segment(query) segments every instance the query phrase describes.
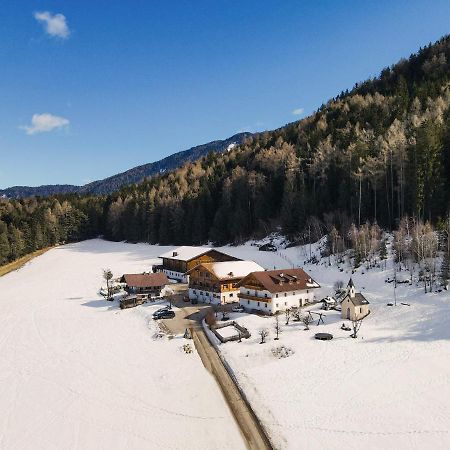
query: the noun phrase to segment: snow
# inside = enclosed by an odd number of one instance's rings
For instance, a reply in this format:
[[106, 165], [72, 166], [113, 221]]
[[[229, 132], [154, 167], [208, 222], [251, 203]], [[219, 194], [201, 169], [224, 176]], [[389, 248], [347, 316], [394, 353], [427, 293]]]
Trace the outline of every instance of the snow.
[[[240, 435], [214, 381], [202, 365], [197, 354], [187, 355], [180, 349], [185, 340], [179, 337], [154, 340], [155, 323], [148, 318], [160, 305], [147, 305], [123, 311], [97, 297], [101, 268], [110, 266], [116, 276], [127, 272], [139, 273], [149, 269], [161, 252], [172, 251], [170, 247], [115, 243], [92, 240], [55, 249], [34, 260], [22, 269], [0, 278], [0, 412], [0, 449], [46, 448], [114, 449], [131, 448], [243, 448]], [[261, 252], [253, 242], [238, 247], [228, 246], [217, 249], [245, 260], [253, 260], [267, 269], [283, 269], [299, 265], [322, 286], [315, 291], [317, 300], [334, 293], [332, 287], [340, 279], [346, 285], [350, 277], [370, 303], [371, 314], [364, 320], [357, 339], [351, 339], [349, 331], [341, 330], [342, 320], [337, 311], [325, 311], [325, 325], [317, 326], [317, 315], [308, 332], [301, 323], [291, 321], [287, 327], [281, 315], [282, 332], [275, 342], [274, 318], [230, 312], [230, 318], [250, 330], [251, 338], [218, 346], [277, 449], [371, 449], [450, 448], [450, 292], [424, 294], [423, 286], [400, 284], [396, 290], [397, 306], [387, 307], [387, 302], [394, 302], [394, 283], [384, 283], [395, 275], [391, 259], [385, 268], [366, 269], [363, 265], [353, 274], [347, 263], [341, 273], [333, 260], [323, 260], [318, 264], [305, 264], [311, 254], [319, 256], [319, 245], [281, 249], [277, 252]], [[314, 340], [315, 332], [330, 332], [335, 339], [325, 342]], [[266, 344], [260, 345], [258, 332], [262, 327], [271, 331]], [[288, 357], [279, 358], [271, 350], [282, 346], [287, 349]], [[320, 303], [307, 308], [319, 312]]]
[[249, 273], [257, 271], [262, 271], [265, 269], [253, 261], [229, 261], [227, 262], [222, 262], [210, 263], [210, 268], [216, 275], [220, 279], [225, 279], [230, 278], [230, 273], [232, 273], [234, 278], [241, 278], [248, 275]]
[[227, 338], [235, 336], [238, 336], [239, 332], [238, 331], [235, 327], [230, 325], [230, 326], [223, 327], [215, 330], [223, 338]]
[[[212, 249], [209, 247], [182, 246], [181, 247], [175, 248], [159, 256], [161, 258], [168, 258], [177, 260], [188, 261], [211, 250]], [[177, 254], [176, 256], [172, 256], [175, 251]]]
[[[248, 244], [240, 247], [229, 247], [221, 249], [236, 256], [254, 260], [267, 267], [287, 268], [287, 261], [302, 266], [322, 287], [315, 292], [317, 300], [333, 293], [333, 284], [338, 280], [346, 282], [352, 276], [357, 290], [363, 293], [370, 303], [371, 314], [364, 320], [357, 339], [349, 338], [350, 332], [339, 329], [343, 322], [338, 311], [325, 311], [325, 325], [316, 326], [318, 316], [308, 331], [304, 331], [304, 324], [291, 321], [287, 327], [281, 315], [282, 331], [279, 341], [275, 341], [274, 318], [231, 313], [229, 317], [249, 329], [251, 338], [240, 343], [230, 342], [219, 346], [221, 352], [233, 370], [240, 384], [277, 448], [340, 449], [403, 449], [418, 448], [449, 449], [450, 435], [450, 292], [424, 294], [423, 286], [411, 285], [399, 285], [396, 290], [397, 306], [389, 307], [385, 304], [394, 301], [394, 283], [385, 283], [385, 279], [393, 276], [393, 262], [389, 260], [386, 269], [361, 267], [353, 275], [348, 265], [340, 265], [345, 269], [341, 273], [336, 265], [328, 266], [328, 258], [316, 265], [303, 263], [309, 258], [309, 247], [295, 247], [281, 250], [277, 253], [259, 252], [256, 247]], [[282, 345], [295, 351], [290, 357], [277, 359], [271, 350]], [[324, 342], [313, 339], [316, 332], [328, 332], [334, 335], [334, 340]], [[266, 327], [270, 332], [266, 344], [260, 345], [258, 331]], [[311, 252], [319, 257], [319, 245], [312, 245]], [[318, 303], [307, 308], [317, 312], [322, 305]], [[399, 303], [410, 303], [409, 307]]]
[[180, 337], [153, 339], [157, 329], [150, 316], [162, 303], [149, 304], [121, 311], [116, 303], [105, 302], [97, 293], [101, 284], [101, 268], [110, 267], [115, 275], [126, 273], [140, 273], [149, 269], [159, 253], [170, 249], [140, 244], [128, 244], [91, 240], [54, 249], [33, 260], [20, 270], [0, 278], [0, 449], [47, 449], [175, 449], [244, 448], [240, 433], [215, 381], [203, 366], [197, 353], [185, 354], [181, 348], [186, 341]]

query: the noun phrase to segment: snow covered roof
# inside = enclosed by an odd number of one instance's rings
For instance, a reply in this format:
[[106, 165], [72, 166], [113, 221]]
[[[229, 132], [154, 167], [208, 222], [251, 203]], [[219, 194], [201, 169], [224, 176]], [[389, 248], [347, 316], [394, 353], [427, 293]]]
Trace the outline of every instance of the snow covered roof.
[[121, 282], [125, 282], [128, 286], [133, 287], [147, 288], [151, 287], [162, 286], [169, 284], [169, 281], [165, 273], [160, 272], [155, 273], [133, 274], [124, 274], [121, 278]]
[[369, 304], [368, 300], [360, 293], [355, 293], [354, 297], [351, 297], [348, 292], [340, 302], [342, 303], [348, 297], [351, 302], [356, 306], [366, 305]]
[[[316, 288], [321, 286], [316, 282], [301, 268], [295, 268], [293, 269], [288, 269], [252, 272], [252, 273], [248, 275], [254, 277], [264, 288], [266, 290], [272, 293], [285, 292]], [[240, 286], [244, 286], [247, 278], [247, 277], [239, 283]]]
[[253, 261], [245, 260], [243, 261], [231, 261], [221, 262], [203, 263], [191, 270], [189, 273], [201, 266], [213, 274], [216, 278], [220, 280], [229, 279], [238, 279], [242, 278], [246, 276], [250, 273], [256, 271], [262, 271], [265, 269]]
[[213, 249], [209, 247], [182, 246], [181, 246], [163, 254], [158, 257], [165, 258], [177, 260], [188, 261], [201, 255]]

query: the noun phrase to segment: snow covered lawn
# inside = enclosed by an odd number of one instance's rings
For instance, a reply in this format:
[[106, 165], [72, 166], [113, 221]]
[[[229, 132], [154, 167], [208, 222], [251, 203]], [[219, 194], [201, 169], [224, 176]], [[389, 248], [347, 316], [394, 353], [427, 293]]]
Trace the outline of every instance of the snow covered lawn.
[[[387, 270], [373, 269], [368, 272], [361, 268], [353, 276], [357, 291], [361, 291], [371, 303], [371, 313], [362, 325], [358, 339], [350, 339], [350, 332], [339, 329], [343, 322], [336, 311], [326, 311], [325, 325], [317, 326], [317, 315], [309, 331], [304, 331], [304, 324], [292, 322], [284, 326], [284, 316], [280, 317], [283, 331], [275, 342], [274, 319], [244, 314], [231, 314], [230, 318], [247, 327], [252, 334], [251, 339], [219, 345], [220, 350], [231, 366], [254, 408], [278, 448], [337, 449], [450, 449], [450, 292], [423, 294], [423, 287], [399, 285], [397, 289], [398, 306], [389, 308], [386, 304], [394, 299], [394, 286], [383, 280], [393, 276], [392, 261], [388, 262]], [[235, 255], [255, 260], [267, 268], [288, 267], [285, 258], [302, 265], [306, 258], [305, 249], [295, 248], [282, 250], [282, 257], [274, 253], [258, 252], [256, 248], [248, 246], [227, 249]], [[316, 295], [319, 299], [331, 293], [336, 280], [348, 281], [352, 271], [341, 272], [335, 267], [328, 267], [324, 265], [304, 265], [305, 270], [323, 286]], [[272, 348], [284, 346], [295, 351], [291, 356], [279, 359], [272, 354]], [[328, 332], [334, 335], [333, 341], [318, 341], [314, 339], [315, 332]], [[268, 328], [270, 333], [266, 344], [260, 345], [258, 331], [262, 328]], [[401, 301], [412, 306], [400, 305]], [[313, 310], [319, 310], [320, 306], [316, 305]]]
[[97, 294], [101, 283], [101, 268], [110, 267], [115, 275], [146, 270], [157, 255], [169, 249], [154, 246], [125, 244], [92, 240], [57, 248], [37, 258], [18, 271], [0, 278], [0, 448], [9, 450], [40, 449], [50, 450], [71, 449], [176, 449], [244, 448], [239, 431], [214, 380], [204, 368], [197, 353], [187, 355], [181, 349], [184, 339], [153, 339], [156, 327], [150, 316], [160, 305], [145, 305], [132, 309], [120, 310], [117, 305], [102, 300]]

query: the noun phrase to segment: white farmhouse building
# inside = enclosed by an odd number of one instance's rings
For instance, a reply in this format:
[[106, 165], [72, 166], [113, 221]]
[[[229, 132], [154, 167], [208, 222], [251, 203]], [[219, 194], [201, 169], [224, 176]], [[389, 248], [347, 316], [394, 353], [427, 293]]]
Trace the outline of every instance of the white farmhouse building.
[[275, 270], [259, 272], [253, 272], [246, 276], [238, 285], [240, 289], [239, 297], [241, 305], [248, 310], [258, 310], [268, 314], [273, 314], [279, 311], [283, 311], [290, 308], [302, 306], [314, 300], [314, 290], [320, 286], [301, 268], [291, 269]]

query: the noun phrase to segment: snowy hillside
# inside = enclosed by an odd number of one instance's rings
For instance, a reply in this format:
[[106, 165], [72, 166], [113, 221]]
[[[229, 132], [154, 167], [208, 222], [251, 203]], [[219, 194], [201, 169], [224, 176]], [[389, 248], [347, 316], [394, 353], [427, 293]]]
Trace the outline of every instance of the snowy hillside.
[[[423, 285], [399, 284], [396, 290], [397, 306], [387, 306], [387, 302], [394, 302], [394, 283], [384, 282], [393, 276], [393, 262], [390, 256], [386, 266], [368, 270], [363, 266], [353, 274], [346, 265], [342, 273], [335, 264], [328, 268], [328, 258], [317, 264], [302, 264], [310, 256], [308, 247], [281, 250], [281, 256], [275, 253], [261, 252], [250, 245], [228, 250], [237, 256], [252, 258], [268, 268], [286, 267], [286, 260], [303, 266], [322, 287], [316, 295], [318, 299], [333, 293], [333, 285], [338, 279], [347, 282], [351, 275], [357, 287], [370, 302], [371, 313], [363, 322], [358, 338], [350, 339], [351, 332], [340, 330], [343, 321], [337, 311], [325, 311], [325, 325], [316, 326], [318, 316], [308, 331], [304, 331], [304, 325], [291, 320], [287, 327], [281, 315], [282, 330], [279, 341], [275, 341], [274, 318], [262, 318], [254, 315], [236, 314], [232, 317], [251, 331], [253, 337], [240, 343], [230, 342], [220, 346], [220, 350], [230, 364], [257, 413], [278, 448], [339, 449], [366, 449], [449, 448], [450, 428], [450, 362], [450, 292], [446, 291], [424, 294]], [[283, 345], [294, 352], [291, 356], [279, 359], [272, 354], [272, 350]], [[327, 342], [317, 341], [312, 337], [318, 331], [332, 333], [335, 339]], [[258, 331], [266, 327], [270, 332], [267, 343], [260, 345]], [[321, 256], [315, 244], [311, 250], [314, 255]], [[320, 304], [307, 309], [320, 312]]]

